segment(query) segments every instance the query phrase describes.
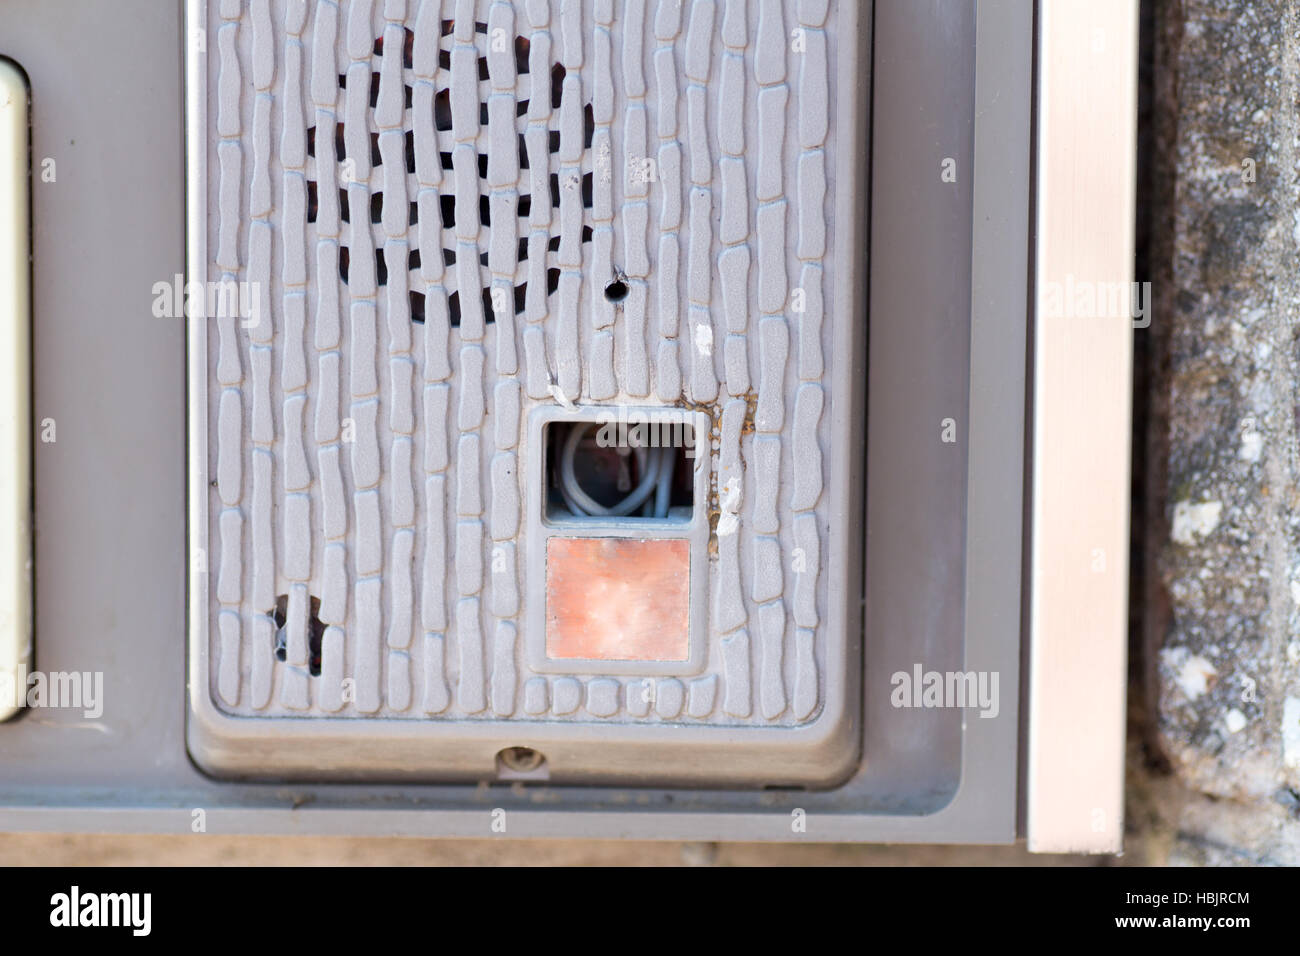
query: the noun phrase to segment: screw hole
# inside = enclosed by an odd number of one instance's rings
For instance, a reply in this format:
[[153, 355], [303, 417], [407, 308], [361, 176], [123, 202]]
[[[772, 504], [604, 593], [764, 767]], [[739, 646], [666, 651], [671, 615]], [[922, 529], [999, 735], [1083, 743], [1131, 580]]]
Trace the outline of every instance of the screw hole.
[[543, 754], [531, 748], [515, 746], [503, 749], [497, 755], [502, 765], [508, 770], [519, 773], [530, 773], [540, 768], [545, 761]]

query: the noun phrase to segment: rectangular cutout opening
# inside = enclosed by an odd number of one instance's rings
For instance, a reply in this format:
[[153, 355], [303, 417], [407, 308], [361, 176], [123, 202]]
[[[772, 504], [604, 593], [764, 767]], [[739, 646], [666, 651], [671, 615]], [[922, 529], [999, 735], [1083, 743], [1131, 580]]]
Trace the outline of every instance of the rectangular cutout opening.
[[545, 472], [545, 518], [555, 521], [570, 519], [689, 521], [694, 511], [695, 422], [689, 413], [673, 409], [658, 411], [613, 409], [595, 421], [551, 421], [543, 429]]

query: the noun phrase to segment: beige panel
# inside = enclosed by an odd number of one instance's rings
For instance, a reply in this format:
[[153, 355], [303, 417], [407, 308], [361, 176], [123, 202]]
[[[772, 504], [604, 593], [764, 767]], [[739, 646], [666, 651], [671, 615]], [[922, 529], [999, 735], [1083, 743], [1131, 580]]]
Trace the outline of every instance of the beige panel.
[[1040, 5], [1037, 254], [1030, 638], [1031, 642], [1027, 798], [1028, 845], [1036, 852], [1116, 852], [1122, 840], [1132, 339], [1130, 293], [1134, 250], [1137, 0], [1047, 0]]

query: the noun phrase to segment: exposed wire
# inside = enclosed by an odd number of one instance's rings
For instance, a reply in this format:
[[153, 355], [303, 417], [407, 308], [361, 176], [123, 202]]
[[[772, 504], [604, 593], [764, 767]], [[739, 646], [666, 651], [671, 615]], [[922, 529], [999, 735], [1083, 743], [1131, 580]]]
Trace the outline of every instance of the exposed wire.
[[669, 508], [676, 461], [676, 455], [672, 453], [673, 449], [660, 449], [662, 453], [661, 458], [660, 473], [656, 485], [654, 517], [663, 518], [667, 517]]
[[559, 491], [570, 511], [577, 516], [617, 517], [630, 515], [644, 504], [653, 507], [653, 516], [659, 518], [667, 517], [675, 462], [672, 449], [657, 447], [632, 449], [636, 454], [641, 477], [636, 487], [620, 501], [609, 507], [603, 506], [581, 488], [576, 477], [575, 458], [579, 442], [591, 427], [593, 423], [576, 423], [570, 430], [562, 450], [559, 471]]

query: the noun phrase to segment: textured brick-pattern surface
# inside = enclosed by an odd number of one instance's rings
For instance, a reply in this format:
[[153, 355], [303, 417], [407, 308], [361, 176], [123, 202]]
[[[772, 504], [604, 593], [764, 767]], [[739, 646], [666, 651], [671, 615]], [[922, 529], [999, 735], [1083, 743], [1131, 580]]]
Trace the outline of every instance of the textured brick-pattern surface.
[[[834, 7], [825, 0], [590, 0], [586, 2], [474, 0], [223, 0], [206, 6], [214, 48], [208, 59], [209, 278], [253, 282], [260, 320], [223, 317], [210, 323], [208, 396], [212, 597], [208, 640], [214, 697], [233, 714], [795, 723], [814, 717], [820, 702], [827, 509], [822, 460], [827, 448], [833, 193]], [[524, 651], [530, 576], [543, 573], [521, 562], [527, 483], [540, 477], [540, 449], [527, 448], [526, 419], [534, 407], [572, 404], [683, 405], [711, 416], [709, 577], [707, 653], [703, 671], [663, 678], [533, 674]], [[627, 289], [617, 302], [604, 294], [615, 279]]]

